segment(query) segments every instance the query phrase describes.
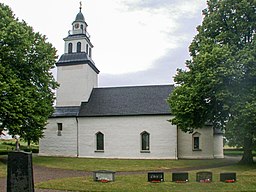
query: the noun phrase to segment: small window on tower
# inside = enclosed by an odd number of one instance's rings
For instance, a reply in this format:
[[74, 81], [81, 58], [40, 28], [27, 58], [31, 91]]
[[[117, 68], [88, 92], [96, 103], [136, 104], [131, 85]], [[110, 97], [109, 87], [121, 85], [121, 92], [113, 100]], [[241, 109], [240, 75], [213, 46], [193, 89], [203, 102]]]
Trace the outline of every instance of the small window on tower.
[[72, 47], [73, 47], [71, 42], [70, 44], [69, 42], [68, 47], [68, 53], [72, 53]]
[[78, 42], [77, 45], [77, 53], [80, 53], [81, 51], [81, 42]]
[[62, 131], [63, 127], [62, 128], [62, 123], [57, 123], [57, 128], [58, 128], [57, 132], [57, 136], [61, 136], [62, 135]]
[[91, 57], [92, 53], [92, 51], [90, 47], [89, 49], [89, 57]]
[[88, 55], [88, 51], [89, 47], [87, 43], [86, 48], [86, 52]]

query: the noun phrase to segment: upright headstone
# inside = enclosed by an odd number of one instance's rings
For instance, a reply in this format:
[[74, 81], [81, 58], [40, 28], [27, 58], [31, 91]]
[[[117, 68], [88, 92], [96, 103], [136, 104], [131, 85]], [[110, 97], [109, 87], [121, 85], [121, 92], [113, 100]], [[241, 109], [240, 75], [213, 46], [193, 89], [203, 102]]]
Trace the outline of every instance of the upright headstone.
[[33, 168], [32, 165], [32, 153], [23, 152], [17, 151], [13, 151], [15, 152], [9, 152], [8, 154], [7, 175], [7, 192], [34, 192]]

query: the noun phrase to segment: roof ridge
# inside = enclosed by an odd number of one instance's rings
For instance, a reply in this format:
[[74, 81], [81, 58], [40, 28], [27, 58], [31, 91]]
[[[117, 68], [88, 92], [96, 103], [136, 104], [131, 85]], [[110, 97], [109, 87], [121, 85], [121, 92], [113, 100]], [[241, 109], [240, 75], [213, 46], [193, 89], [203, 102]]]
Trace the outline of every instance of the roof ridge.
[[140, 88], [145, 87], [162, 87], [167, 86], [174, 87], [174, 84], [164, 84], [160, 85], [154, 84], [156, 85], [134, 85], [122, 86], [118, 86], [104, 87], [96, 87], [93, 89], [108, 89], [123, 88], [137, 88], [138, 86], [138, 88], [142, 87]]

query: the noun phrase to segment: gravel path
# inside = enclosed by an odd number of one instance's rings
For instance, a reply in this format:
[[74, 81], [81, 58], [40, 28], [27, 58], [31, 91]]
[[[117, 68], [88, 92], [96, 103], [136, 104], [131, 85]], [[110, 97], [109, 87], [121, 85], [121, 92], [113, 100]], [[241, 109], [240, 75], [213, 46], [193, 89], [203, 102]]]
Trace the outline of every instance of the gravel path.
[[[37, 183], [46, 181], [60, 178], [75, 177], [80, 177], [92, 175], [92, 173], [91, 172], [87, 172], [74, 170], [65, 170], [61, 169], [49, 168], [35, 165], [33, 166], [34, 176], [34, 183]], [[235, 157], [226, 157], [227, 160], [228, 158], [228, 162], [226, 162], [220, 165], [216, 166], [208, 167], [210, 166], [201, 166], [188, 168], [176, 169], [163, 170], [164, 172], [183, 171], [189, 171], [201, 169], [211, 168], [215, 168], [227, 165], [231, 165], [236, 163], [240, 160], [240, 156], [239, 158]], [[0, 178], [0, 192], [6, 192], [6, 178]], [[138, 172], [118, 172], [115, 174], [119, 175], [138, 174], [145, 174], [148, 172], [146, 171], [142, 171]], [[52, 190], [46, 189], [48, 190], [39, 189], [35, 189], [35, 192], [63, 192], [61, 191], [56, 190]]]

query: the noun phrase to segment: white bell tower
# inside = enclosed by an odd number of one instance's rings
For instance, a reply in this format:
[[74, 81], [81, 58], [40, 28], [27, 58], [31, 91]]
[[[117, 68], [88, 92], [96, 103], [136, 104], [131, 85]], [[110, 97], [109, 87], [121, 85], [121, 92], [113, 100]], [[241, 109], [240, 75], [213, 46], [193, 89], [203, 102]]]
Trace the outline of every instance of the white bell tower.
[[57, 81], [60, 85], [57, 91], [56, 107], [73, 106], [80, 106], [81, 102], [87, 102], [90, 96], [92, 89], [98, 86], [98, 77], [99, 71], [95, 65], [92, 59], [92, 50], [93, 46], [90, 40], [90, 36], [87, 30], [87, 26], [88, 26], [82, 13], [82, 7], [80, 2], [79, 12], [76, 16], [75, 20], [72, 24], [72, 30], [69, 31], [68, 36], [64, 38], [65, 44], [65, 48], [64, 53], [56, 64], [57, 68]]

